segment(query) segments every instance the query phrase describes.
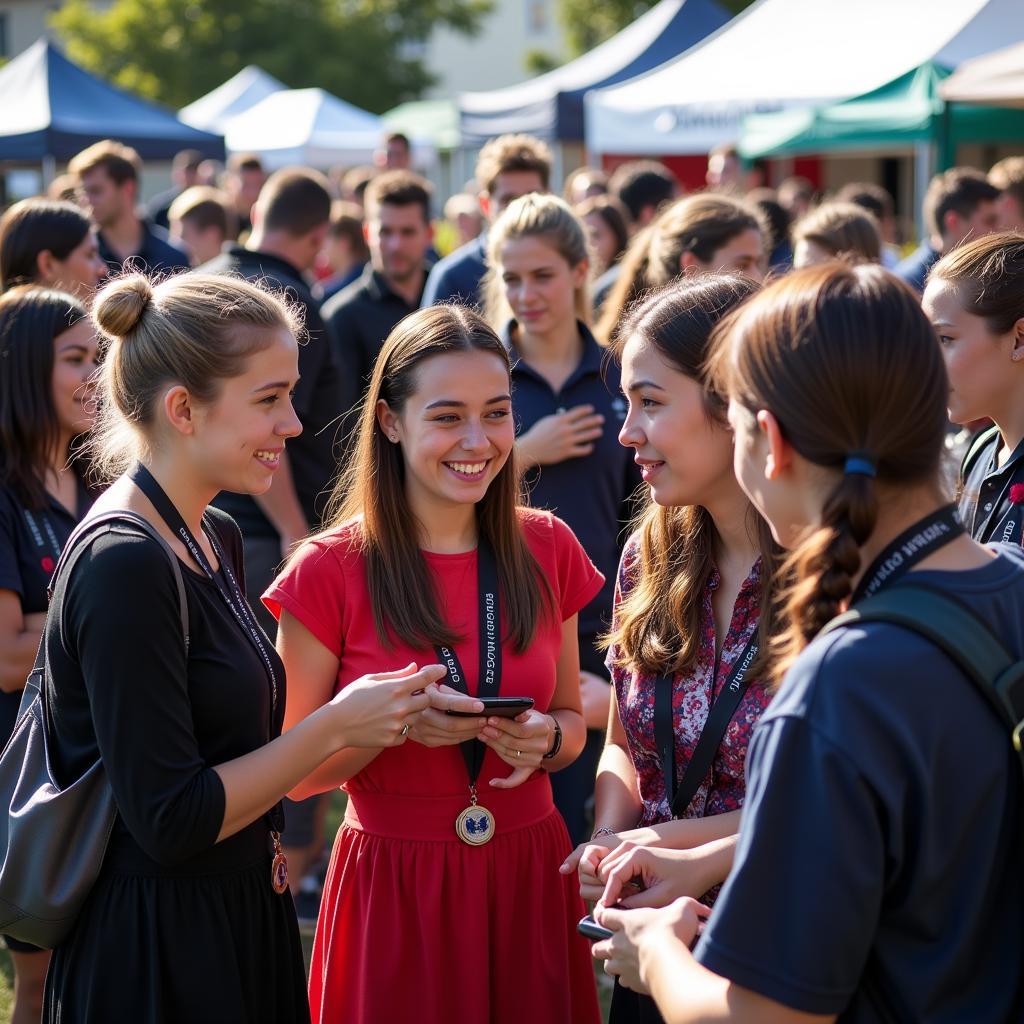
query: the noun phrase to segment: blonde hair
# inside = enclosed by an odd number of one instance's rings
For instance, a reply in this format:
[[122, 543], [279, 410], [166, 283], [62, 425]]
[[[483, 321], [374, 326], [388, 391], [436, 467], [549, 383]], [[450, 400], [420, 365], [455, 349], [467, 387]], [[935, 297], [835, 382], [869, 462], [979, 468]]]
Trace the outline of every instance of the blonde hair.
[[[573, 268], [590, 259], [586, 230], [583, 224], [564, 200], [551, 194], [532, 193], [513, 200], [488, 231], [488, 269], [483, 285], [485, 320], [499, 332], [513, 315], [504, 294], [500, 256], [501, 248], [507, 242], [532, 237], [540, 237]], [[590, 324], [592, 312], [588, 281], [576, 289], [574, 298], [577, 318], [585, 323]]]
[[817, 244], [831, 255], [850, 263], [865, 262], [880, 263], [881, 253], [881, 240], [876, 218], [862, 207], [851, 202], [835, 200], [827, 202], [810, 211], [797, 222], [792, 231], [793, 246], [801, 239]]
[[101, 290], [93, 303], [92, 318], [100, 335], [108, 344], [100, 379], [99, 418], [90, 447], [98, 476], [110, 481], [152, 450], [152, 434], [160, 395], [172, 384], [181, 384], [201, 404], [215, 401], [224, 380], [244, 373], [247, 358], [271, 344], [270, 332], [284, 328], [297, 336], [301, 329], [300, 315], [282, 299], [239, 277], [191, 273], [170, 277], [155, 285], [144, 275], [132, 272], [113, 281]]

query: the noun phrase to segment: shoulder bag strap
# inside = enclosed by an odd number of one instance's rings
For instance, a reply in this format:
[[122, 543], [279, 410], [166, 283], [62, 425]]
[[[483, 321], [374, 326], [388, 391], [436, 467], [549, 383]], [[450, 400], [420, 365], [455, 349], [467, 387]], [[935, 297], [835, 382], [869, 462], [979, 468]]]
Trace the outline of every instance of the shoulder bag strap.
[[[98, 515], [83, 522], [74, 530], [64, 547], [47, 589], [48, 598], [52, 599], [54, 582], [61, 571], [66, 567], [69, 575], [80, 556], [88, 546], [83, 539], [92, 535], [102, 526], [127, 522], [136, 526], [158, 543], [169, 559], [177, 591], [183, 641], [187, 656], [190, 646], [189, 621], [187, 600], [181, 568], [177, 557], [164, 539], [149, 522], [135, 513], [127, 510], [116, 510]], [[41, 680], [45, 659], [44, 643], [45, 628], [39, 644], [34, 666], [26, 682], [26, 690], [32, 688], [41, 690]]]

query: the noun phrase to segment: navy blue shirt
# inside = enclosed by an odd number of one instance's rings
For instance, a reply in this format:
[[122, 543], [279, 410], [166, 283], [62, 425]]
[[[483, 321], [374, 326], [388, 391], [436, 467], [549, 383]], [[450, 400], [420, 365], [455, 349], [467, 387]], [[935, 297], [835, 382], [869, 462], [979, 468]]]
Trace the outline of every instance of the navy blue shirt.
[[[0, 485], [0, 590], [8, 590], [18, 595], [23, 615], [46, 612], [48, 608], [47, 588], [65, 543], [92, 503], [92, 497], [79, 479], [78, 484], [77, 506], [73, 513], [48, 494], [46, 505], [40, 509], [29, 509], [10, 486]], [[0, 694], [0, 746], [7, 741], [15, 725], [22, 695], [20, 691]]]
[[1001, 467], [997, 465], [997, 457], [1003, 442], [998, 428], [993, 427], [986, 434], [981, 448], [970, 456], [964, 472], [958, 506], [960, 520], [974, 539], [982, 543], [999, 542], [1022, 543], [1022, 524], [1024, 512], [1010, 501], [1011, 488], [1017, 484], [1024, 484], [1024, 442], [1020, 443]]
[[513, 356], [512, 386], [513, 410], [517, 436], [525, 433], [543, 417], [587, 403], [605, 418], [602, 434], [590, 455], [532, 468], [525, 476], [531, 505], [555, 513], [570, 526], [593, 563], [605, 577], [605, 585], [593, 601], [580, 611], [578, 623], [580, 636], [592, 636], [609, 628], [618, 564], [632, 512], [630, 497], [642, 480], [631, 449], [624, 448], [617, 439], [628, 408], [620, 388], [620, 370], [613, 362], [604, 360], [605, 351], [584, 323], [577, 323], [583, 343], [583, 354], [577, 367], [558, 392], [517, 353], [511, 337], [517, 322], [513, 320], [506, 326], [502, 337]]
[[422, 308], [445, 302], [457, 302], [464, 305], [477, 306], [482, 305], [481, 283], [487, 269], [486, 254], [486, 232], [456, 250], [434, 265], [428, 277], [421, 303]]
[[102, 231], [97, 233], [97, 243], [100, 256], [107, 264], [112, 274], [119, 274], [127, 263], [145, 273], [170, 273], [191, 268], [187, 253], [171, 243], [165, 230], [141, 220], [142, 236], [138, 250], [124, 261], [116, 255], [104, 238]]
[[[920, 635], [888, 623], [867, 623], [838, 630], [817, 639], [800, 655], [757, 726], [748, 752], [746, 796], [734, 866], [696, 951], [697, 960], [716, 973], [798, 1011], [837, 1015], [840, 1022], [926, 1021], [935, 1024], [1024, 1020], [1021, 966], [1024, 961], [1024, 781], [1007, 727], [950, 659]], [[918, 571], [907, 578], [954, 593], [972, 608], [1019, 658], [1024, 654], [1024, 551], [998, 545], [998, 557], [981, 568], [963, 572]]]
[[932, 266], [937, 262], [941, 254], [933, 248], [930, 242], [926, 240], [909, 256], [896, 265], [894, 273], [917, 291], [923, 293], [927, 275]]

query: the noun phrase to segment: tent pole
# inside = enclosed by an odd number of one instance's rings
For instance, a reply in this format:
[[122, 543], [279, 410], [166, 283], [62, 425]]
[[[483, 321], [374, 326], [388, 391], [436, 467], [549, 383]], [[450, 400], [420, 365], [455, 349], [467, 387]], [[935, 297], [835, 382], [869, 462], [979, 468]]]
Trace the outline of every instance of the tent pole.
[[914, 198], [914, 211], [916, 234], [919, 239], [925, 238], [927, 230], [923, 218], [923, 199], [933, 172], [935, 156], [933, 145], [929, 142], [920, 142], [915, 145]]
[[43, 188], [46, 189], [56, 177], [56, 161], [54, 155], [48, 154], [42, 158], [42, 178]]

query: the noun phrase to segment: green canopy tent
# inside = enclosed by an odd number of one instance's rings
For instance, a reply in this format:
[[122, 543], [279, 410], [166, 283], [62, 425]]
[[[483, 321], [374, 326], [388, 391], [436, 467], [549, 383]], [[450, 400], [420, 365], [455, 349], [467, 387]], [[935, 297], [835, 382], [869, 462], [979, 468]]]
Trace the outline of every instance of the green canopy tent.
[[922, 144], [935, 144], [937, 165], [943, 169], [954, 164], [957, 144], [976, 142], [991, 143], [1024, 141], [1024, 111], [990, 107], [947, 105], [939, 95], [938, 85], [952, 72], [930, 61], [873, 91], [837, 104], [745, 117], [739, 147], [741, 155], [746, 159], [844, 151], [887, 150]]

